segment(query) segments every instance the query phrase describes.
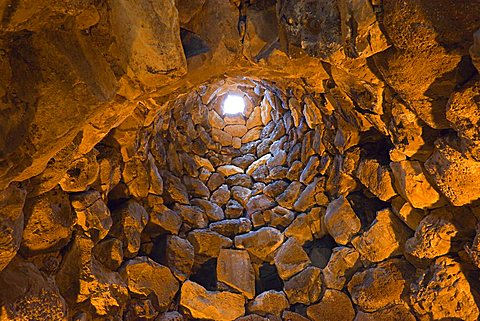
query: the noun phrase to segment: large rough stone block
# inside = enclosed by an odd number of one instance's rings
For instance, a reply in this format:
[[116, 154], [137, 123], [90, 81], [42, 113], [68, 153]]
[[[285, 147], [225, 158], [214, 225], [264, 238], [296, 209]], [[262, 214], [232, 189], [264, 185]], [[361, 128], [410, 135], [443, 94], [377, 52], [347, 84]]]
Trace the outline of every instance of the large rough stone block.
[[393, 172], [395, 179], [395, 185], [397, 190], [403, 198], [409, 201], [413, 207], [422, 209], [435, 207], [436, 206], [442, 205], [442, 199], [440, 194], [428, 180], [420, 162], [407, 160], [399, 162], [393, 162], [389, 164]]
[[129, 297], [127, 286], [118, 273], [107, 269], [92, 256], [92, 251], [94, 244], [91, 240], [81, 235], [76, 235], [73, 240], [64, 257], [55, 278], [56, 283], [62, 295], [70, 306], [80, 302], [84, 302], [93, 309], [95, 313], [101, 316], [107, 315], [121, 317], [127, 300]]
[[130, 199], [127, 203], [123, 204], [117, 209], [116, 209], [112, 215], [113, 219], [113, 225], [111, 229], [110, 234], [116, 237], [122, 241], [124, 248], [124, 254], [127, 258], [131, 258], [137, 255], [141, 245], [141, 234], [147, 223], [149, 218], [147, 211], [138, 203]]
[[291, 238], [286, 241], [279, 249], [274, 258], [275, 265], [280, 276], [283, 280], [287, 280], [294, 275], [299, 272], [303, 270], [311, 263], [309, 258], [307, 254], [302, 247], [296, 240], [295, 238]]
[[0, 271], [3, 270], [14, 257], [20, 247], [24, 223], [24, 216], [23, 209], [26, 194], [25, 191], [12, 184], [10, 187], [0, 193], [0, 238], [2, 241], [0, 245]]
[[263, 260], [264, 260], [273, 252], [283, 243], [284, 237], [282, 233], [278, 230], [274, 228], [268, 227], [263, 227], [256, 231], [254, 231], [241, 235], [236, 236], [234, 240], [236, 248], [245, 249], [253, 255]]
[[120, 63], [128, 75], [137, 79], [145, 86], [150, 87], [161, 86], [173, 78], [183, 76], [186, 72], [186, 62], [180, 38], [178, 13], [174, 0], [153, 1], [149, 0], [135, 1], [116, 1], [112, 3], [111, 19], [113, 32], [116, 38], [116, 48]]
[[443, 140], [436, 141], [436, 148], [434, 152], [425, 164], [425, 168], [433, 177], [434, 181], [445, 196], [453, 205], [460, 206], [468, 204], [480, 198], [480, 184], [478, 184], [480, 177], [480, 163], [467, 153], [463, 153], [450, 142]]
[[67, 244], [70, 240], [75, 220], [71, 210], [69, 196], [58, 188], [36, 198], [27, 201], [25, 213], [26, 218], [26, 222], [23, 233], [22, 247], [25, 252], [30, 254], [49, 251], [55, 251], [60, 249]]
[[393, 260], [382, 262], [377, 267], [371, 268], [361, 272], [356, 273], [352, 278], [348, 285], [348, 290], [354, 303], [362, 310], [368, 312], [373, 312], [395, 304], [402, 304], [404, 299], [408, 301], [408, 293], [410, 286], [411, 279], [414, 274], [414, 269], [407, 262], [394, 259]]
[[248, 299], [253, 299], [255, 295], [255, 275], [253, 267], [251, 263], [249, 255], [247, 251], [225, 249], [221, 249], [219, 254], [217, 264], [217, 280], [231, 287], [242, 294]]
[[431, 318], [437, 320], [448, 318], [455, 318], [467, 321], [473, 321], [478, 319], [479, 315], [479, 308], [475, 302], [470, 283], [468, 281], [460, 263], [448, 257], [439, 257], [434, 263], [412, 286], [412, 291], [411, 302], [416, 313], [423, 319]]
[[232, 321], [245, 314], [245, 300], [243, 296], [244, 295], [227, 292], [216, 292], [208, 291], [200, 285], [191, 281], [186, 281], [183, 285], [181, 289], [180, 305], [189, 311], [192, 317], [200, 319], [210, 319], [226, 321]]
[[[478, 1], [469, 2], [462, 6], [452, 6], [452, 2], [448, 0], [437, 1], [433, 3], [427, 0], [418, 1], [412, 0], [398, 2], [383, 2], [383, 28], [394, 48], [374, 56], [374, 60], [386, 82], [410, 105], [418, 116], [432, 128], [448, 128], [449, 124], [446, 118], [446, 105], [451, 93], [463, 79], [456, 76], [456, 70], [460, 68], [470, 73], [472, 66], [462, 60], [462, 56], [467, 55], [469, 47], [472, 42], [472, 33], [479, 28], [471, 12], [477, 8]], [[440, 16], [435, 12], [445, 12], [451, 10], [453, 14]], [[456, 46], [456, 51], [448, 50], [452, 46]], [[417, 28], [419, 22], [424, 27]], [[451, 27], [456, 24], [455, 28]]]
[[249, 303], [248, 308], [249, 313], [255, 313], [262, 316], [273, 315], [279, 318], [284, 310], [288, 309], [289, 303], [284, 293], [280, 291], [271, 290], [262, 293], [257, 296], [254, 300]]
[[356, 233], [360, 231], [361, 224], [359, 219], [352, 208], [348, 200], [342, 196], [333, 201], [328, 205], [324, 220], [327, 231], [335, 240], [339, 244], [346, 245]]
[[352, 303], [348, 295], [340, 291], [336, 290], [327, 289], [324, 294], [320, 302], [307, 308], [307, 314], [310, 319], [314, 321], [336, 321], [340, 320], [349, 321], [353, 321], [355, 317], [355, 311], [353, 308]]
[[388, 209], [377, 212], [378, 213], [375, 220], [368, 230], [361, 235], [353, 239], [352, 242], [355, 248], [363, 257], [372, 262], [379, 262], [393, 256], [400, 255], [404, 252], [405, 243], [411, 235], [411, 230], [402, 222]]
[[155, 298], [154, 303], [159, 310], [163, 311], [167, 310], [179, 289], [179, 284], [177, 280], [168, 268], [157, 263], [146, 257], [138, 257], [128, 261], [121, 268], [120, 273], [127, 284], [129, 291], [138, 295], [146, 297], [153, 296]]
[[2, 316], [7, 320], [41, 320], [47, 318], [53, 321], [62, 321], [67, 319], [67, 312], [68, 308], [64, 299], [60, 294], [58, 289], [53, 282], [50, 281], [46, 275], [39, 271], [35, 265], [17, 256], [0, 275], [0, 285], [3, 291], [0, 291], [0, 299], [2, 303]]

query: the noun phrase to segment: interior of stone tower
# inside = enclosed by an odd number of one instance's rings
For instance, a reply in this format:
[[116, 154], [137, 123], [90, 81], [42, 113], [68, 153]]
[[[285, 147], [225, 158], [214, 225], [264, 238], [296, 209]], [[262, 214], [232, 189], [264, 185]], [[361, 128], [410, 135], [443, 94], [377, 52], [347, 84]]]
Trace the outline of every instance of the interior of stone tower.
[[480, 0], [31, 0], [0, 0], [0, 321], [201, 321], [480, 321]]

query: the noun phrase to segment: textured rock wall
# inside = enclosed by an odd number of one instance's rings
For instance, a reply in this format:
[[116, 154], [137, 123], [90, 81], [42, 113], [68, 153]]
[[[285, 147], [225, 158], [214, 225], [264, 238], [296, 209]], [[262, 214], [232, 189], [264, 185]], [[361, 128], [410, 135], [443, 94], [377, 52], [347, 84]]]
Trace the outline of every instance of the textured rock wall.
[[[480, 1], [322, 1], [254, 0], [74, 1], [22, 0], [0, 2], [0, 319], [13, 320], [402, 320], [477, 320], [479, 316], [480, 262], [479, 115]], [[243, 117], [222, 116], [221, 103], [230, 91], [245, 97], [248, 107]]]

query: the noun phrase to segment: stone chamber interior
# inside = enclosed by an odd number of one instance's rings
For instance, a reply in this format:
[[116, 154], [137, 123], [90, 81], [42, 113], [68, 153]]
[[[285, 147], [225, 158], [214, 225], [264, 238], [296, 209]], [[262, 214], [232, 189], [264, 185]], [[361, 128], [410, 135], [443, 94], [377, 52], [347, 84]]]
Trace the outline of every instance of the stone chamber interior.
[[480, 0], [465, 1], [295, 0], [67, 0], [17, 0], [0, 2], [0, 256], [0, 321], [61, 320], [86, 321], [120, 320], [133, 321], [231, 320], [244, 321], [474, 321], [480, 318], [480, 40]]

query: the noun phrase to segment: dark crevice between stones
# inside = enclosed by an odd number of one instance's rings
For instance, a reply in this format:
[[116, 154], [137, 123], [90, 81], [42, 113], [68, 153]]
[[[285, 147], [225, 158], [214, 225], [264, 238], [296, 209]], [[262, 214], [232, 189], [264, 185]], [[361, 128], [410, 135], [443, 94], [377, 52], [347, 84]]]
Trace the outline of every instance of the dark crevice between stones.
[[312, 265], [322, 269], [326, 267], [332, 253], [332, 249], [336, 247], [337, 245], [335, 241], [331, 236], [327, 235], [325, 237], [308, 242], [303, 246], [304, 249], [308, 255], [312, 263]]
[[193, 273], [190, 277], [190, 280], [197, 283], [201, 285], [206, 289], [210, 291], [217, 291], [217, 275], [216, 273], [217, 259], [211, 259], [206, 262], [200, 265]]
[[256, 283], [256, 293], [260, 293], [271, 290], [282, 291], [283, 289], [283, 282], [279, 275], [275, 266], [267, 263], [265, 263], [260, 267], [259, 272], [260, 276]]
[[376, 219], [376, 215], [377, 211], [390, 207], [390, 203], [382, 201], [375, 197], [367, 198], [362, 192], [358, 191], [356, 192], [352, 192], [347, 198], [356, 214], [359, 218], [363, 226], [369, 226]]

